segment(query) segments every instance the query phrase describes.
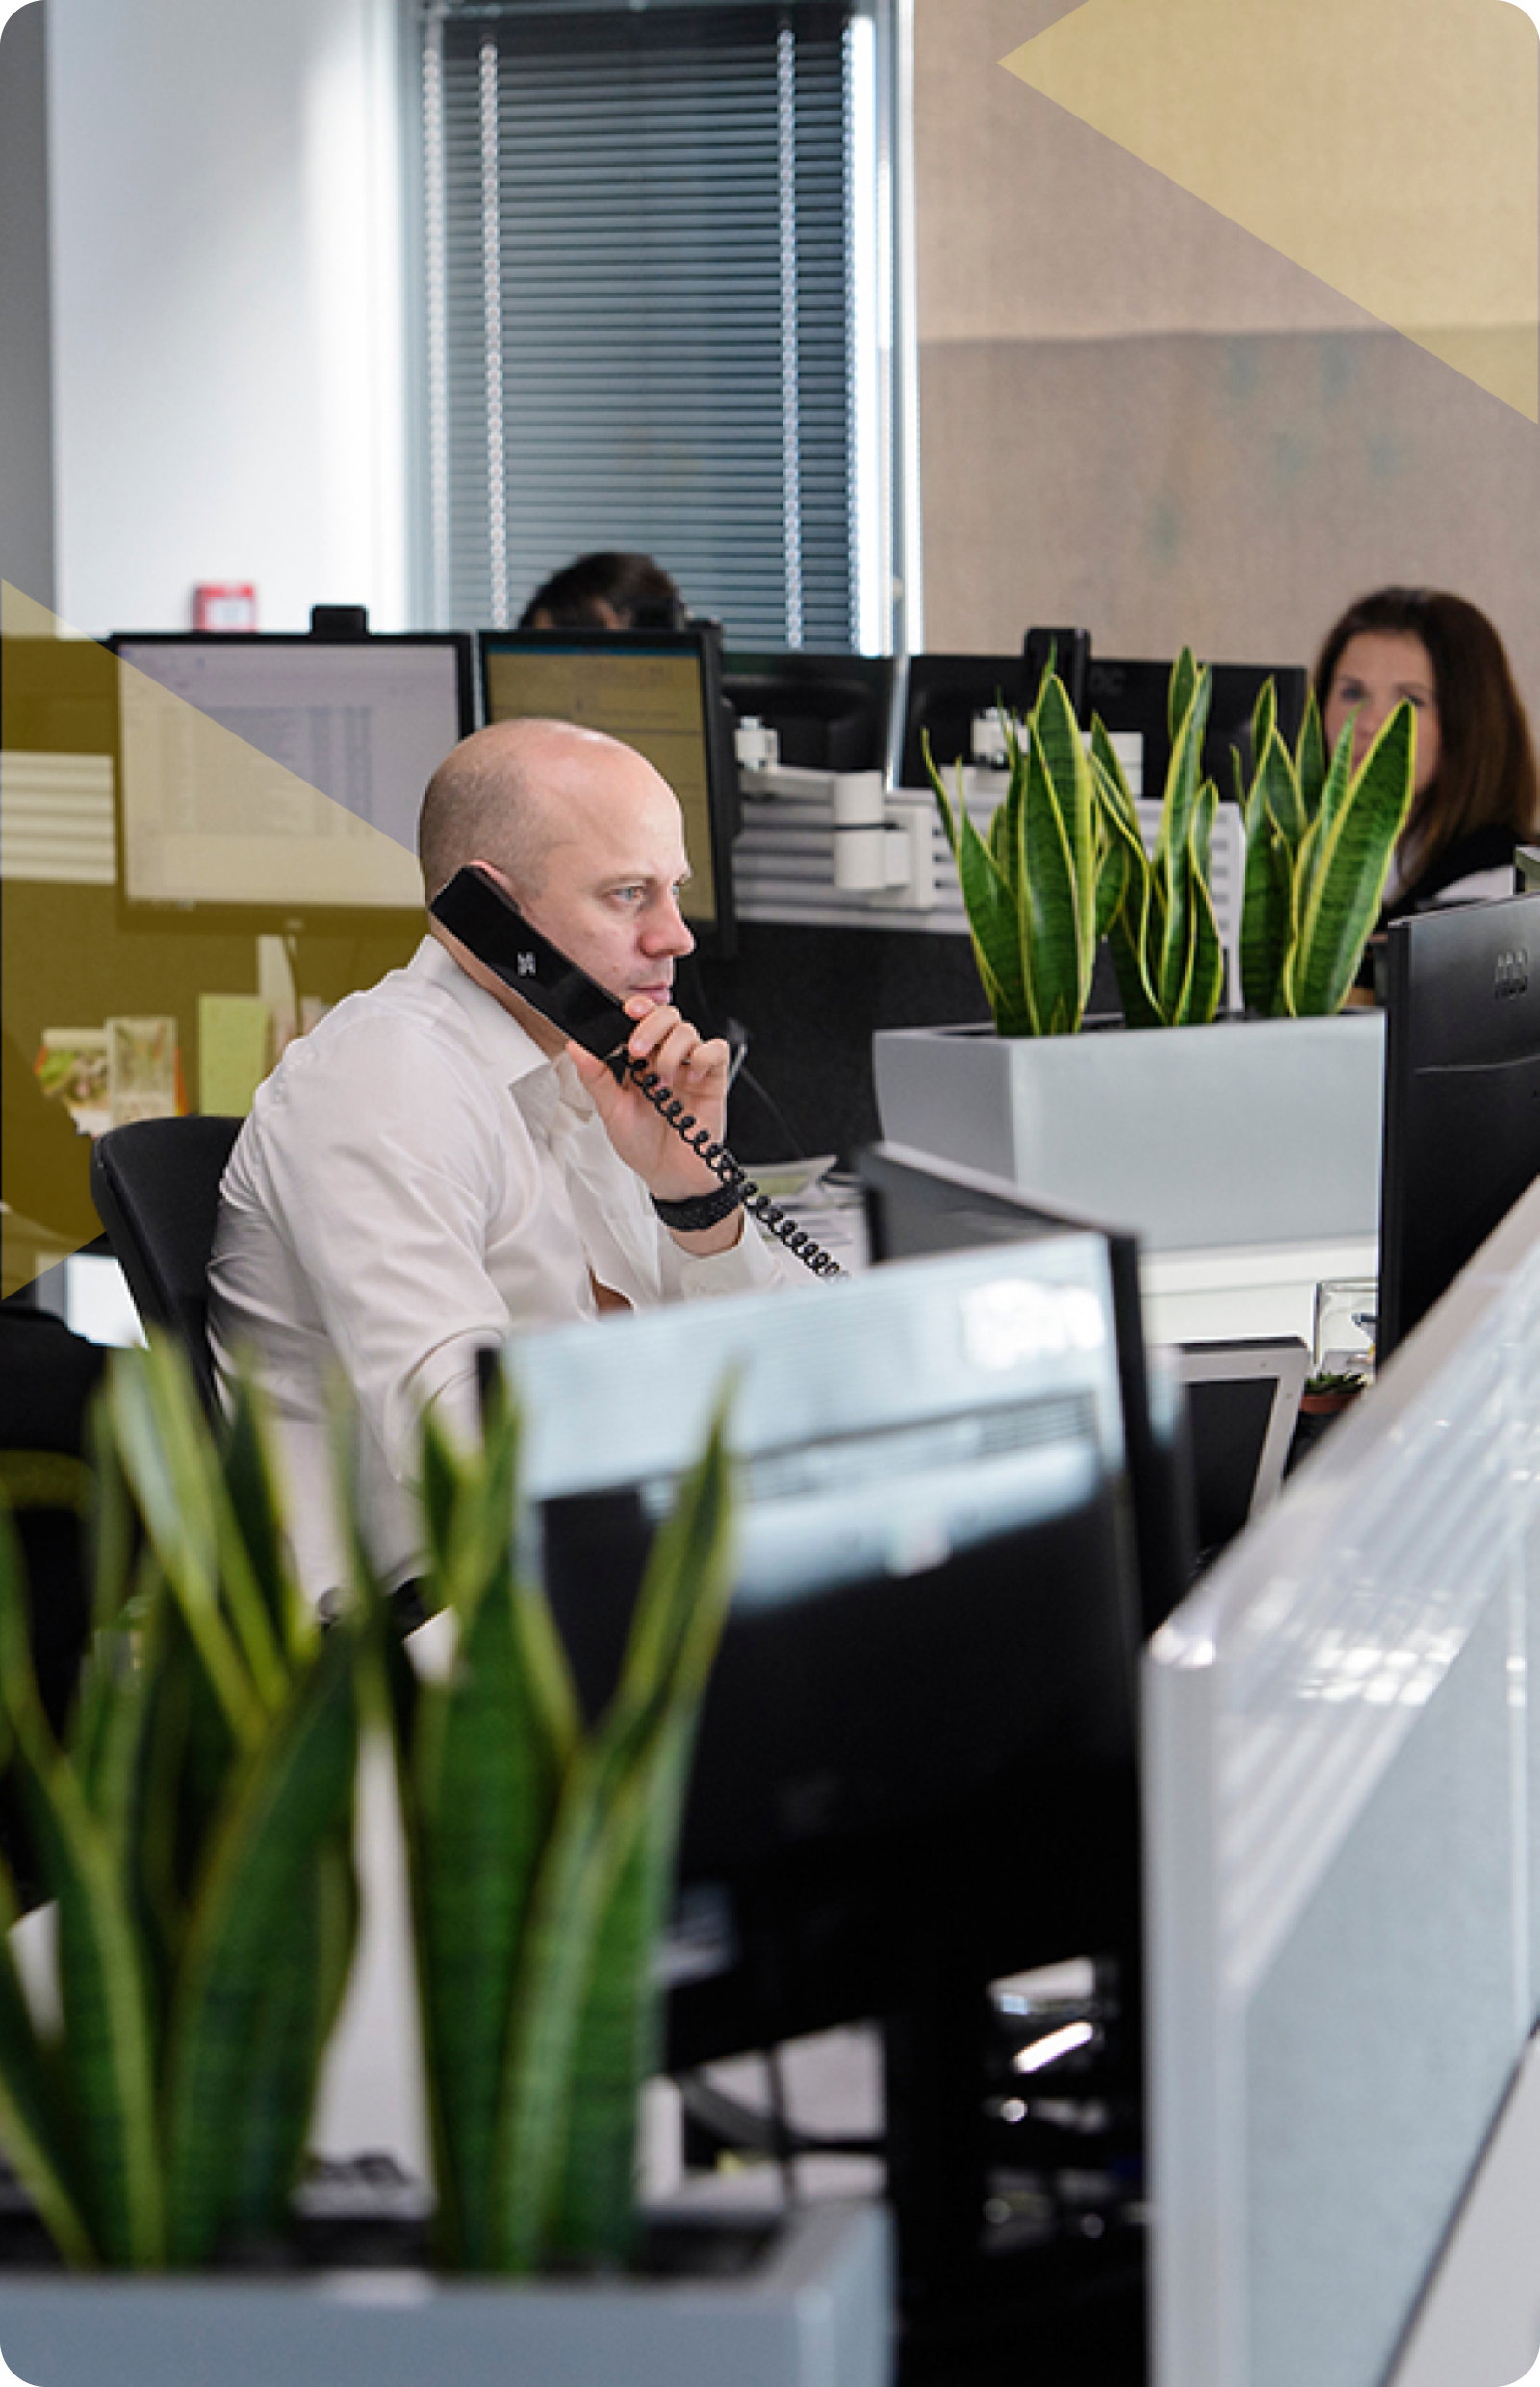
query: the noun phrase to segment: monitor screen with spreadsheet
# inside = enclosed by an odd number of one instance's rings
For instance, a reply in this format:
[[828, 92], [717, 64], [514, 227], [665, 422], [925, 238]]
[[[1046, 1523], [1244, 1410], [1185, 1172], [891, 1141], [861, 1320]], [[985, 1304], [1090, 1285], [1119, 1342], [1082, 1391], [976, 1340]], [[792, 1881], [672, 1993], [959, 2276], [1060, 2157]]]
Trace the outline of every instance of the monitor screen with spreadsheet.
[[122, 888], [130, 906], [315, 912], [415, 907], [423, 900], [415, 845], [418, 811], [428, 777], [472, 726], [470, 644], [465, 635], [358, 636], [118, 633], [110, 641], [118, 660], [121, 751], [119, 817]]

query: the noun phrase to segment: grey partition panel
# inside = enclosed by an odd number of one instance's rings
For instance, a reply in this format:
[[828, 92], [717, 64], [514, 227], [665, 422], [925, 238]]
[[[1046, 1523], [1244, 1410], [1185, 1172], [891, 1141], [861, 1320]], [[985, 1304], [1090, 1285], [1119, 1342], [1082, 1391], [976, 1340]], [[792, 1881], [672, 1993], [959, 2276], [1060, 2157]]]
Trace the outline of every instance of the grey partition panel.
[[1540, 1629], [1540, 1193], [1532, 1192], [1262, 1525], [1245, 1535], [1157, 1636], [1147, 1659], [1158, 2387], [1378, 2387], [1385, 2379], [1535, 2019], [1540, 1994], [1540, 1717], [1528, 1670]]

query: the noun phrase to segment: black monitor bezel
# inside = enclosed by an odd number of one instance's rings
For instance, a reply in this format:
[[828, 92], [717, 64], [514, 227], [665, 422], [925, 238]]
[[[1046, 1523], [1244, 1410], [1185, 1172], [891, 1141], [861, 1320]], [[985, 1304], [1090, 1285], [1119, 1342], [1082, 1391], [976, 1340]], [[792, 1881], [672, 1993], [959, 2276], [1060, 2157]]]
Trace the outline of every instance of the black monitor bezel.
[[[1418, 1092], [1423, 1080], [1490, 1072], [1511, 1117], [1513, 1081], [1505, 1075], [1517, 1059], [1540, 1058], [1540, 894], [1527, 894], [1438, 908], [1391, 924], [1386, 938], [1386, 1044], [1382, 1141], [1376, 1358], [1382, 1364], [1434, 1306], [1525, 1189], [1515, 1187], [1498, 1209], [1492, 1196], [1464, 1210], [1463, 1256], [1450, 1268], [1442, 1254], [1431, 1271], [1414, 1246], [1419, 1230], [1449, 1222], [1449, 1202], [1492, 1183], [1463, 1136], [1454, 1149], [1437, 1130], [1426, 1142], [1450, 1171], [1444, 1194], [1430, 1197], [1419, 1148]], [[1534, 1034], [1522, 1050], [1519, 1031], [1528, 1022]], [[1540, 1123], [1536, 1118], [1536, 1173], [1540, 1173]], [[1442, 1279], [1429, 1293], [1429, 1273]]]
[[[831, 685], [842, 680], [870, 691], [880, 719], [878, 751], [864, 762], [838, 765], [838, 769], [880, 769], [889, 779], [894, 756], [899, 688], [897, 659], [891, 654], [867, 654], [834, 650], [733, 648], [723, 651], [723, 689], [740, 717], [748, 710], [774, 724], [775, 711], [795, 712], [799, 689]], [[733, 683], [753, 680], [783, 692], [786, 702], [781, 705], [740, 704]]]
[[[1147, 658], [1106, 656], [1092, 653], [1088, 661], [1083, 720], [1086, 727], [1099, 714], [1110, 732], [1119, 728], [1098, 698], [1097, 676], [1110, 672], [1139, 673], [1145, 701], [1141, 708], [1145, 717], [1146, 757], [1142, 795], [1158, 802], [1163, 797], [1170, 752], [1168, 697], [1174, 661]], [[1276, 688], [1279, 729], [1292, 748], [1297, 736], [1308, 699], [1310, 675], [1303, 666], [1221, 661], [1207, 666], [1216, 692], [1232, 677], [1247, 683], [1246, 723], [1247, 727], [1263, 685], [1271, 679]], [[1221, 801], [1237, 801], [1238, 791], [1232, 767], [1218, 747], [1223, 732], [1215, 723], [1213, 701], [1204, 744], [1204, 767]]]
[[678, 629], [484, 629], [475, 631], [477, 693], [484, 726], [494, 722], [488, 692], [488, 656], [524, 651], [618, 653], [641, 651], [694, 655], [700, 669], [707, 783], [707, 808], [712, 843], [711, 862], [715, 920], [696, 918], [680, 906], [700, 954], [728, 960], [735, 953], [737, 940], [732, 849], [737, 827], [738, 786], [736, 759], [723, 682], [721, 625], [698, 618]]
[[1156, 1433], [1142, 1310], [1138, 1240], [1131, 1233], [1045, 1207], [1005, 1181], [906, 1146], [883, 1142], [858, 1154], [872, 1259], [879, 1266], [921, 1255], [893, 1248], [882, 1197], [892, 1191], [917, 1197], [937, 1223], [937, 1237], [923, 1248], [937, 1252], [1069, 1232], [1092, 1232], [1104, 1240], [1109, 1253], [1128, 1474], [1133, 1491], [1141, 1635], [1152, 1636], [1190, 1587], [1198, 1551], [1195, 1492], [1186, 1449], [1164, 1449]]
[[[974, 711], [991, 709], [999, 696], [1022, 717], [1030, 707], [1025, 654], [1019, 648], [1014, 654], [922, 653], [910, 655], [905, 668], [902, 706], [897, 742], [897, 786], [922, 789], [930, 785], [921, 740], [926, 722], [915, 717], [917, 702], [934, 692], [965, 692], [974, 685], [983, 692], [976, 703], [969, 699]], [[942, 769], [952, 768], [955, 760], [970, 761], [970, 754], [966, 750], [959, 757], [937, 757]]]
[[[118, 766], [115, 775], [115, 821], [118, 860], [116, 889], [119, 922], [126, 930], [166, 932], [181, 925], [202, 932], [258, 934], [265, 928], [293, 935], [358, 935], [368, 923], [381, 928], [423, 916], [423, 904], [286, 902], [130, 897], [126, 882], [125, 791], [119, 717]], [[253, 632], [115, 630], [102, 642], [120, 661], [122, 646], [213, 647], [218, 650], [291, 647], [311, 651], [336, 648], [449, 647], [456, 654], [455, 689], [461, 740], [475, 728], [475, 686], [471, 635], [462, 631], [314, 633], [303, 631], [259, 631]]]

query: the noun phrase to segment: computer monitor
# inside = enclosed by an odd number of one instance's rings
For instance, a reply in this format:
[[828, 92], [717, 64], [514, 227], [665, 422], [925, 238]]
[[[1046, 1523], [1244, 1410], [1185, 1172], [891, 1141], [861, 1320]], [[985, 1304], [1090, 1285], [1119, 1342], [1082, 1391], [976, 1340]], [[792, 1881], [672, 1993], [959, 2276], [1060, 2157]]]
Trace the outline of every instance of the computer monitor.
[[724, 689], [738, 720], [756, 717], [776, 732], [781, 765], [828, 772], [888, 771], [893, 742], [894, 658], [838, 653], [730, 650], [724, 655]]
[[1198, 1556], [1198, 1519], [1174, 1376], [1150, 1370], [1143, 1335], [1137, 1239], [1038, 1205], [1009, 1181], [892, 1143], [882, 1143], [860, 1153], [858, 1166], [865, 1196], [871, 1257], [883, 1262], [1092, 1230], [1106, 1239], [1114, 1295], [1121, 1399], [1134, 1505], [1142, 1630], [1146, 1636], [1155, 1630], [1189, 1588]]
[[[1172, 747], [1168, 720], [1171, 662], [1127, 660], [1092, 655], [1086, 676], [1086, 721], [1098, 714], [1111, 734], [1142, 739], [1142, 761], [1124, 760], [1135, 796], [1161, 798]], [[1240, 755], [1243, 778], [1250, 776], [1250, 726], [1258, 696], [1269, 678], [1276, 684], [1279, 728], [1292, 746], [1303, 718], [1310, 678], [1304, 668], [1219, 663], [1211, 667], [1211, 704], [1203, 752], [1203, 772], [1214, 780], [1220, 800], [1233, 800], [1237, 793], [1235, 754]]]
[[723, 956], [733, 951], [735, 933], [731, 851], [736, 821], [737, 781], [729, 712], [723, 693], [719, 625], [699, 620], [677, 631], [488, 630], [478, 634], [483, 713], [488, 724], [531, 716], [576, 722], [612, 735], [643, 754], [664, 777], [681, 804], [692, 876], [680, 897], [681, 911], [703, 952]]
[[1381, 1183], [1379, 1293], [1375, 1349], [1382, 1360], [1409, 1334], [1540, 1171], [1540, 896], [1525, 896], [1433, 911], [1390, 925], [1386, 958], [1387, 1024]]
[[907, 660], [898, 784], [911, 789], [929, 786], [925, 758], [926, 740], [937, 766], [944, 770], [972, 758], [972, 724], [976, 715], [995, 712], [1000, 706], [1018, 716], [1025, 715], [1038, 689], [1028, 686], [1026, 658], [1020, 654], [1000, 655], [954, 654], [914, 654]]
[[1311, 1358], [1306, 1345], [1297, 1337], [1198, 1341], [1177, 1347], [1177, 1366], [1186, 1393], [1196, 1503], [1200, 1564], [1208, 1562], [1277, 1498], [1297, 1420]]
[[249, 926], [253, 913], [302, 914], [307, 923], [333, 912], [421, 907], [422, 886], [416, 860], [416, 825], [423, 793], [434, 769], [473, 725], [470, 638], [461, 633], [362, 636], [118, 632], [109, 641], [118, 659], [121, 744], [118, 810], [121, 885], [127, 905], [169, 913], [190, 907]]
[[[505, 1360], [526, 1421], [521, 1474], [541, 1524], [546, 1578], [586, 1705], [598, 1705], [612, 1681], [649, 1532], [697, 1449], [728, 1371], [738, 1371], [731, 1425], [742, 1501], [734, 1597], [703, 1717], [683, 1833], [681, 1879], [728, 1886], [738, 1907], [717, 1972], [676, 2002], [676, 2036], [695, 2060], [881, 2012], [938, 1917], [924, 1911], [937, 1878], [979, 1886], [965, 1944], [993, 1971], [1097, 1946], [1096, 1902], [1116, 1884], [1131, 1901], [1135, 1869], [1131, 1698], [1137, 1639], [1115, 1301], [1106, 1239], [1085, 1232], [874, 1270], [836, 1284], [719, 1299], [514, 1341]], [[768, 1911], [779, 1918], [773, 1964], [754, 1938]], [[992, 1861], [1002, 1868], [997, 1898], [978, 1879]], [[878, 1879], [893, 1893], [874, 1913]]]

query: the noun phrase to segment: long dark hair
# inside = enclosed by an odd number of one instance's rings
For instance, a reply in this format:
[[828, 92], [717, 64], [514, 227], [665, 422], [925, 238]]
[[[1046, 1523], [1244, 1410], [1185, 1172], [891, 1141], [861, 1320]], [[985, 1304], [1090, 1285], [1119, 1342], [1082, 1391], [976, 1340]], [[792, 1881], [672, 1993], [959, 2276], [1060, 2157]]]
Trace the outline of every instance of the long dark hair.
[[1315, 667], [1315, 688], [1323, 712], [1344, 650], [1353, 637], [1365, 632], [1418, 637], [1432, 662], [1439, 720], [1440, 757], [1434, 780], [1415, 802], [1402, 836], [1403, 878], [1419, 875], [1448, 845], [1480, 828], [1498, 824], [1525, 836], [1534, 832], [1540, 812], [1540, 789], [1529, 728], [1502, 640], [1490, 621], [1476, 606], [1447, 591], [1391, 587], [1371, 593], [1349, 607], [1330, 632]]

